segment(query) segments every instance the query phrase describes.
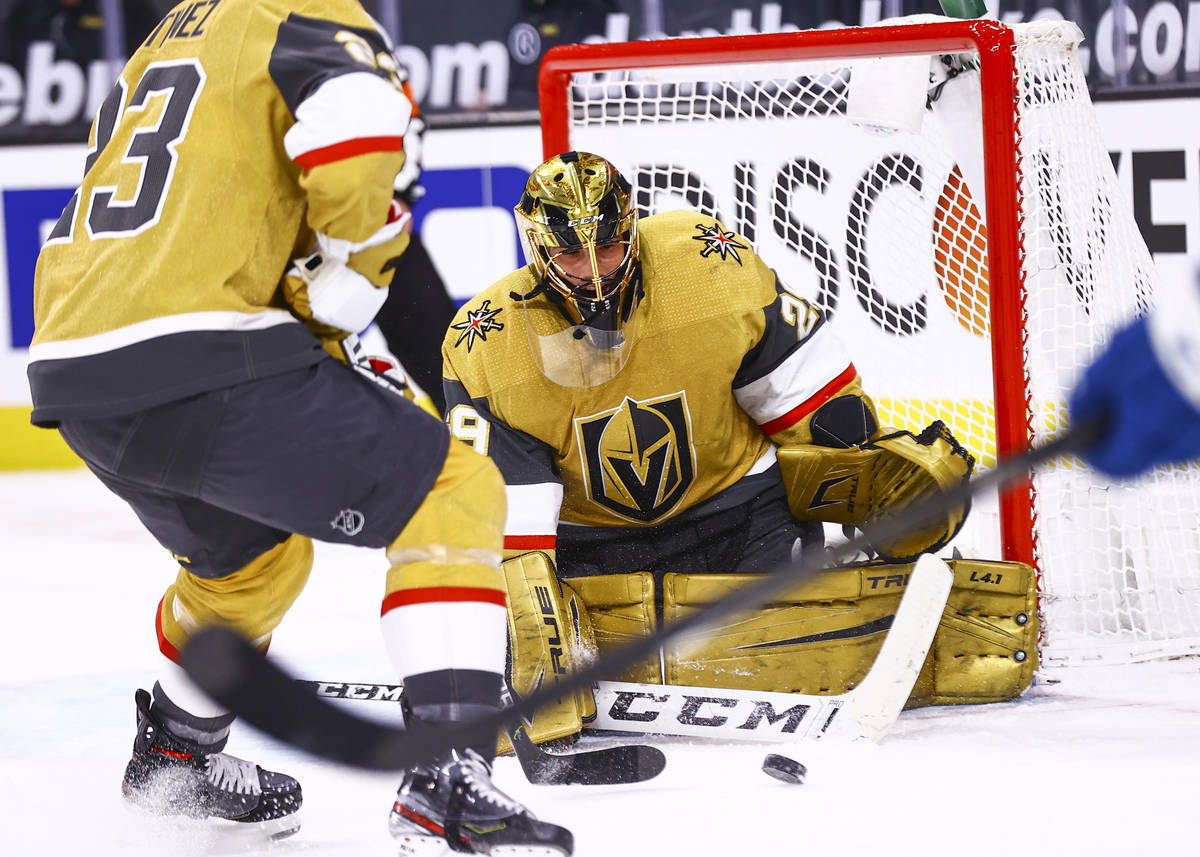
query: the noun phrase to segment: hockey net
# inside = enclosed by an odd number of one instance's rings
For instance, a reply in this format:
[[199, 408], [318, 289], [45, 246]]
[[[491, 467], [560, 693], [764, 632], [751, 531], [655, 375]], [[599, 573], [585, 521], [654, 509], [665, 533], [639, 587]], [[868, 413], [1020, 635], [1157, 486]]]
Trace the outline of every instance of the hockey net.
[[[545, 154], [575, 149], [597, 152], [614, 162], [633, 181], [642, 213], [694, 208], [749, 239], [792, 291], [822, 305], [847, 345], [885, 424], [915, 429], [942, 418], [984, 465], [1053, 436], [1065, 426], [1065, 399], [1077, 375], [1116, 326], [1152, 304], [1158, 276], [1123, 198], [1097, 125], [1077, 54], [1080, 31], [1066, 21], [1007, 26], [991, 21], [954, 21], [926, 16], [864, 28], [557, 48], [545, 58], [540, 83]], [[1134, 484], [1108, 484], [1071, 457], [1041, 469], [1027, 485], [979, 501], [954, 545], [966, 557], [1024, 560], [1038, 569], [1043, 624], [1042, 665], [1133, 661], [1200, 653], [1200, 465], [1161, 468]]]

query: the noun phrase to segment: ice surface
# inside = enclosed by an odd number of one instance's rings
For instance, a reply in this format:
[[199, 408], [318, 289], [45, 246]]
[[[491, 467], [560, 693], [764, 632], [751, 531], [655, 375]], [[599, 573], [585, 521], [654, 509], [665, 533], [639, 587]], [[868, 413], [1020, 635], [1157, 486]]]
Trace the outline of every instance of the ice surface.
[[[781, 748], [809, 767], [806, 785], [789, 787], [759, 771], [766, 745], [723, 746], [683, 740], [663, 741], [668, 769], [651, 783], [628, 787], [530, 786], [513, 759], [499, 759], [496, 780], [540, 815], [574, 830], [579, 857], [618, 855], [771, 855], [905, 857], [1044, 855], [1091, 857], [1197, 853], [1196, 799], [1200, 792], [1200, 660], [1058, 671], [1016, 703], [907, 711], [880, 745], [816, 743]], [[398, 777], [335, 768], [292, 751], [246, 728], [236, 729], [228, 751], [297, 776], [305, 789], [302, 830], [293, 838], [270, 844], [239, 825], [152, 819], [123, 803], [118, 785], [134, 734], [133, 689], [151, 685], [159, 661], [153, 627], [154, 608], [175, 571], [170, 556], [147, 535], [131, 512], [85, 471], [0, 475], [0, 766], [0, 814], [5, 854], [86, 857], [252, 855], [333, 857], [395, 854], [385, 822]], [[312, 581], [276, 634], [272, 650], [295, 673], [315, 680], [393, 682], [376, 626], [385, 563], [381, 552], [319, 546]], [[386, 703], [360, 703], [361, 713], [392, 714]]]

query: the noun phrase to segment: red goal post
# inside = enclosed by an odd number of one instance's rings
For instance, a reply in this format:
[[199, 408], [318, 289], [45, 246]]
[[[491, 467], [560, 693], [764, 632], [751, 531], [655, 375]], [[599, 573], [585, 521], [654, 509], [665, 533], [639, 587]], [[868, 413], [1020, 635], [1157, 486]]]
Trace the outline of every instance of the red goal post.
[[[806, 59], [849, 58], [893, 55], [951, 53], [973, 50], [980, 55], [985, 92], [983, 127], [987, 181], [987, 224], [1016, 224], [1018, 213], [1015, 175], [1012, 30], [992, 21], [950, 21], [927, 25], [837, 29], [768, 34], [556, 47], [548, 53], [540, 69], [539, 84], [544, 158], [574, 148], [569, 135], [568, 94], [573, 74], [637, 67], [763, 62], [802, 54]], [[1019, 301], [1004, 298], [1006, 292], [1015, 294], [1021, 288], [1015, 228], [989, 231], [988, 262], [994, 288], [991, 306], [993, 322], [992, 350], [1000, 386], [1023, 389], [1023, 368]], [[1003, 558], [1035, 564], [1028, 483], [1013, 487], [1001, 498]], [[997, 391], [996, 448], [1001, 456], [1027, 449], [1030, 438], [1025, 416], [1026, 402]]]
[[[1149, 303], [1157, 278], [1104, 150], [1075, 52], [1079, 31], [1064, 21], [1015, 26], [921, 16], [871, 27], [558, 47], [546, 53], [539, 80], [544, 155], [582, 148], [610, 158], [634, 182], [644, 211], [696, 207], [750, 238], [790, 288], [824, 305], [851, 350], [885, 422], [913, 429], [943, 417], [985, 465], [1054, 435], [1065, 423], [1065, 391], [1107, 331]], [[1200, 519], [1200, 470], [1156, 476], [1147, 499], [1135, 492], [1112, 503], [1076, 460], [1065, 460], [981, 506], [957, 543], [970, 555], [1024, 561], [1038, 568], [1047, 628], [1043, 657], [1049, 664], [1138, 659], [1200, 651], [1200, 545], [1175, 533]], [[1162, 523], [1167, 532], [1147, 534], [1141, 518], [1160, 506], [1182, 516]], [[921, 390], [909, 388], [915, 375], [929, 382]], [[844, 248], [828, 237], [846, 233]]]

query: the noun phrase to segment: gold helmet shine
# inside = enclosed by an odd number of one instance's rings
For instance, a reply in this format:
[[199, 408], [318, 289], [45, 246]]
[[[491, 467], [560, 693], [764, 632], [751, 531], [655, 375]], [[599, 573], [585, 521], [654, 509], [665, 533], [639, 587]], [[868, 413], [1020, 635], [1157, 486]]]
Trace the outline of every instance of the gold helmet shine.
[[548, 159], [531, 173], [515, 213], [524, 253], [539, 277], [539, 288], [526, 297], [545, 292], [570, 323], [598, 331], [619, 331], [628, 321], [641, 296], [641, 275], [638, 257], [637, 212], [632, 200], [630, 184], [608, 160], [587, 152], [567, 152]]

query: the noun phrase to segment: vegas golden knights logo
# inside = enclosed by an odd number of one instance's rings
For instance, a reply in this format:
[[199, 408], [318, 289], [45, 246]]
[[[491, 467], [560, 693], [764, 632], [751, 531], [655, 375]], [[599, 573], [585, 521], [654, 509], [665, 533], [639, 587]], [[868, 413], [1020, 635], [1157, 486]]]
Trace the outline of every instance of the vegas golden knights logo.
[[682, 391], [669, 396], [640, 402], [628, 397], [618, 408], [575, 421], [589, 499], [622, 517], [638, 522], [652, 523], [668, 515], [679, 503], [694, 479], [694, 455], [690, 435], [690, 422], [685, 395]]

